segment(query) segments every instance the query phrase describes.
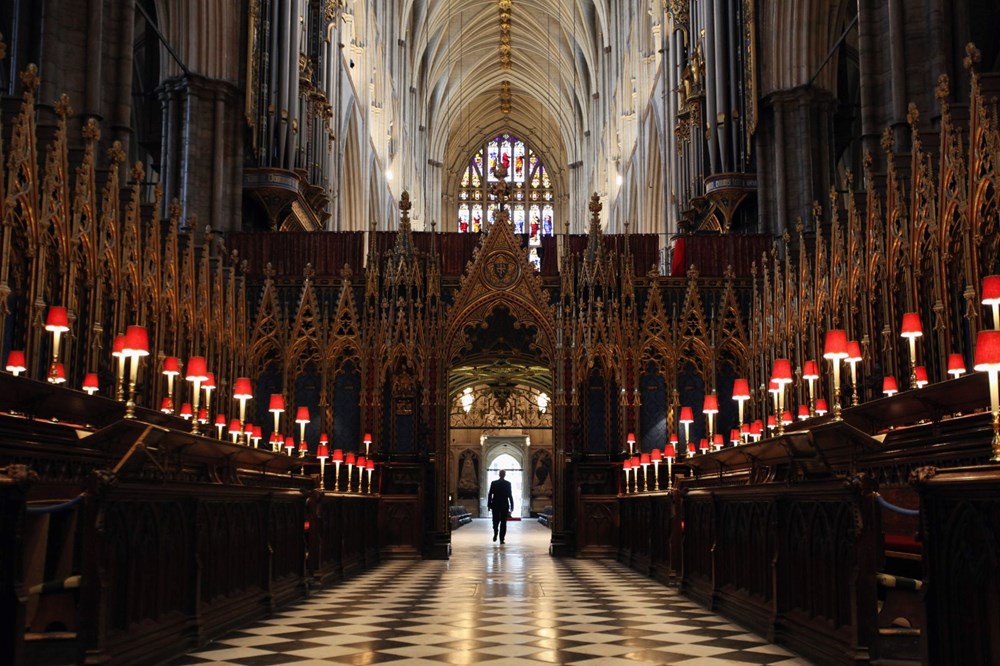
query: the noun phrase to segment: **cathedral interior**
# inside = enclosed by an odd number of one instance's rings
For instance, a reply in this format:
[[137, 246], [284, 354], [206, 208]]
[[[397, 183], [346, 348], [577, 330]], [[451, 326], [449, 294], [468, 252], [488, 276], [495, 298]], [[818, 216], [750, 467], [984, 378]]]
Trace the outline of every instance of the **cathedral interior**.
[[[0, 664], [382, 663], [569, 663], [1000, 664], [1000, 6], [992, 0], [6, 0], [0, 3], [0, 599]], [[508, 545], [489, 543], [487, 489], [503, 470], [514, 488]]]

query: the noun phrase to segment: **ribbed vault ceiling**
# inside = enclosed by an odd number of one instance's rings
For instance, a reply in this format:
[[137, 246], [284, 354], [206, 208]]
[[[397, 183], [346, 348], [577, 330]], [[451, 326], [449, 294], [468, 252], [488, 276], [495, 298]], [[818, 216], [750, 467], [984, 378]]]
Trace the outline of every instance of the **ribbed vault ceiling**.
[[[473, 147], [498, 129], [512, 129], [540, 150], [555, 176], [580, 154], [580, 140], [584, 130], [589, 129], [588, 100], [593, 91], [594, 60], [604, 45], [597, 42], [606, 35], [604, 9], [590, 0], [405, 0], [403, 18], [413, 39], [413, 61], [417, 66], [416, 81], [426, 102], [424, 125], [430, 129], [428, 153], [454, 171], [467, 159]], [[510, 68], [501, 67], [501, 6], [509, 3]], [[510, 81], [511, 101], [509, 114], [500, 111], [501, 81]]]

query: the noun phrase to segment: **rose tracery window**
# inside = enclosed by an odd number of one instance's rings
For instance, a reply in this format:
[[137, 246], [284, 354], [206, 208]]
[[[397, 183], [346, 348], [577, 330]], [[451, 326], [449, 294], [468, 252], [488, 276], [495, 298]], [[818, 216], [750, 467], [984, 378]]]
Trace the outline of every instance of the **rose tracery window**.
[[462, 176], [458, 194], [458, 230], [462, 233], [477, 233], [485, 230], [493, 220], [496, 207], [489, 194], [489, 184], [497, 181], [492, 170], [501, 162], [507, 169], [507, 180], [510, 185], [509, 214], [514, 233], [527, 236], [530, 260], [539, 269], [541, 258], [541, 237], [554, 234], [555, 217], [553, 204], [554, 198], [552, 183], [547, 170], [536, 152], [522, 140], [508, 133], [493, 138], [474, 154]]

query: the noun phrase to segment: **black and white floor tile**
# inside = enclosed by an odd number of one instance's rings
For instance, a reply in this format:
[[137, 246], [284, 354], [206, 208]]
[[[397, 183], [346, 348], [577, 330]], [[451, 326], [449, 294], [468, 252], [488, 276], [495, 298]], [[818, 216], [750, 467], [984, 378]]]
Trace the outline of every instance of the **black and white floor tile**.
[[680, 664], [689, 665], [738, 664], [806, 665], [810, 663], [702, 608], [673, 591], [612, 561], [556, 559], [547, 554], [549, 530], [533, 521], [511, 522], [505, 545], [492, 542], [489, 520], [476, 520], [453, 533], [453, 555], [450, 561], [392, 561], [326, 590], [258, 624], [233, 633], [175, 662], [175, 666], [201, 664], [273, 665], [368, 664], [426, 665], [437, 664], [557, 664], [592, 665]]

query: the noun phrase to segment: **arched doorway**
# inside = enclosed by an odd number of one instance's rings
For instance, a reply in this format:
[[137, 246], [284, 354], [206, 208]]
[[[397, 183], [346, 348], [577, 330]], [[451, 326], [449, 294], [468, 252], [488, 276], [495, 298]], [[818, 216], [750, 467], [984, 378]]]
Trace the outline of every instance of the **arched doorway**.
[[[559, 427], [556, 376], [555, 306], [519, 238], [515, 235], [505, 209], [500, 207], [494, 223], [489, 226], [449, 308], [441, 370], [448, 400], [437, 445], [439, 459], [448, 461], [447, 474], [439, 477], [441, 491], [437, 506], [442, 524], [451, 503], [458, 503], [475, 516], [488, 516], [483, 500], [489, 486], [492, 444], [507, 441], [521, 474], [521, 501], [514, 514], [526, 517], [546, 506], [558, 507], [559, 469], [555, 466]], [[553, 523], [558, 525], [560, 515], [557, 509]], [[543, 468], [536, 476], [533, 464]]]
[[[492, 462], [488, 463], [486, 485], [487, 492], [492, 482], [498, 479], [500, 471], [504, 471], [506, 480], [511, 483], [514, 506], [510, 516], [517, 518], [523, 516], [525, 491], [523, 468], [523, 459], [520, 455], [516, 458], [510, 451], [502, 450], [512, 446], [511, 442], [503, 442], [497, 446], [498, 452], [495, 452]], [[485, 506], [487, 498], [484, 494], [480, 502]]]

